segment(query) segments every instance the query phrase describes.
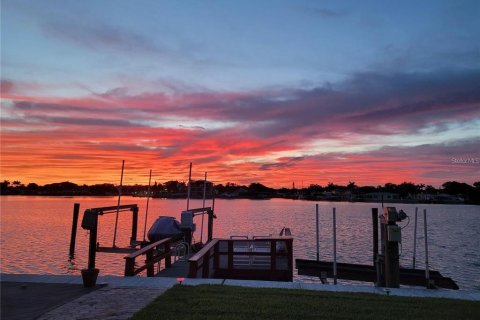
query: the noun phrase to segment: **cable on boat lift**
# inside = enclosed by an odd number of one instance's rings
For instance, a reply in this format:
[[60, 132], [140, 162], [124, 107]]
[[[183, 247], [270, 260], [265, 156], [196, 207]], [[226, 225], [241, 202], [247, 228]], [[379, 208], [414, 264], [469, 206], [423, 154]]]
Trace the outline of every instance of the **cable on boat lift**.
[[[203, 193], [203, 204], [202, 208], [205, 209], [206, 190], [207, 178], [207, 172], [205, 172], [204, 186]], [[201, 234], [200, 241], [203, 245], [203, 237], [204, 221], [204, 217], [205, 211], [203, 211], [202, 213], [201, 230]]]
[[144, 243], [146, 239], [146, 230], [148, 213], [149, 205], [150, 191], [151, 183], [152, 169], [150, 169], [149, 180], [147, 195], [147, 199], [145, 216], [144, 229], [143, 238]]
[[192, 166], [192, 162], [190, 162], [189, 177], [188, 181], [187, 196], [187, 207], [186, 209], [188, 212], [189, 208], [189, 204], [191, 188], [191, 180]]
[[122, 191], [123, 178], [124, 170], [124, 166], [125, 160], [122, 160], [121, 178], [120, 182], [118, 199], [117, 206], [116, 216], [115, 223], [114, 234], [112, 247], [116, 247], [115, 243], [116, 241], [117, 228], [118, 222], [118, 218], [120, 203]]

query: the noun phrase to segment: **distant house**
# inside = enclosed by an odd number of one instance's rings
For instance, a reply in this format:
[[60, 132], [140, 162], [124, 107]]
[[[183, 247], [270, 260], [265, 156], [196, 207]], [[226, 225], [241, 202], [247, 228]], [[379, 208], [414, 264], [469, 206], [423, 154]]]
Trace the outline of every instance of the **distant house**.
[[423, 202], [432, 202], [434, 201], [436, 196], [435, 194], [423, 193], [419, 193], [415, 195], [415, 199], [418, 201]]
[[330, 200], [334, 201], [336, 200], [340, 200], [340, 196], [335, 190], [331, 192], [329, 191], [325, 191], [321, 193], [320, 199], [325, 200]]
[[447, 194], [439, 194], [434, 196], [434, 202], [440, 203], [455, 204], [461, 204], [465, 203], [465, 201], [462, 197], [458, 196], [451, 195]]
[[228, 198], [240, 198], [245, 197], [249, 194], [249, 190], [247, 188], [241, 187], [239, 188], [238, 188], [232, 192], [226, 192], [221, 195], [221, 197]]
[[361, 196], [362, 199], [366, 201], [378, 202], [382, 201], [389, 202], [399, 200], [401, 199], [397, 193], [381, 192], [374, 192], [372, 193], [367, 193]]

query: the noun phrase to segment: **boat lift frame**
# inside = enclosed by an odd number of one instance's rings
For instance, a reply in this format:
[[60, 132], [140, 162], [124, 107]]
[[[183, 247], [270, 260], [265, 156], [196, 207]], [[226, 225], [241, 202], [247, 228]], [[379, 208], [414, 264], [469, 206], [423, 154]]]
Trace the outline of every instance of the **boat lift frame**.
[[[82, 228], [90, 231], [89, 242], [88, 269], [91, 270], [95, 269], [96, 252], [119, 253], [130, 253], [134, 251], [136, 246], [143, 243], [137, 241], [138, 213], [139, 210], [137, 204], [130, 204], [128, 205], [112, 206], [86, 209], [84, 213], [81, 225]], [[127, 211], [132, 211], [132, 228], [130, 242], [130, 247], [124, 248], [119, 248], [115, 246], [109, 247], [100, 247], [97, 242], [98, 228], [98, 217], [102, 215], [110, 213], [124, 212]]]

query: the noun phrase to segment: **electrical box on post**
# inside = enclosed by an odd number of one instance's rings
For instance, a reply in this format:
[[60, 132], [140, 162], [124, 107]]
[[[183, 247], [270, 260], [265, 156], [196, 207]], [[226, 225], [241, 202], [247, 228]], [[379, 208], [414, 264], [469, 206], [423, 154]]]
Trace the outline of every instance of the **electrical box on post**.
[[395, 225], [388, 225], [387, 228], [387, 240], [391, 242], [401, 242], [401, 229], [399, 226]]

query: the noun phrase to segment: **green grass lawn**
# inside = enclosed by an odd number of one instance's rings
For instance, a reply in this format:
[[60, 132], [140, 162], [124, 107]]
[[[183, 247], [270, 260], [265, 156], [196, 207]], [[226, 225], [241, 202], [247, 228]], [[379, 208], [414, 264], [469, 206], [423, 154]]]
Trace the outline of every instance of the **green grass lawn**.
[[176, 285], [133, 316], [133, 320], [149, 319], [253, 319], [391, 319], [480, 319], [480, 302], [431, 298], [410, 298], [358, 293], [335, 293], [301, 290], [234, 287], [235, 286], [209, 285], [194, 286]]

